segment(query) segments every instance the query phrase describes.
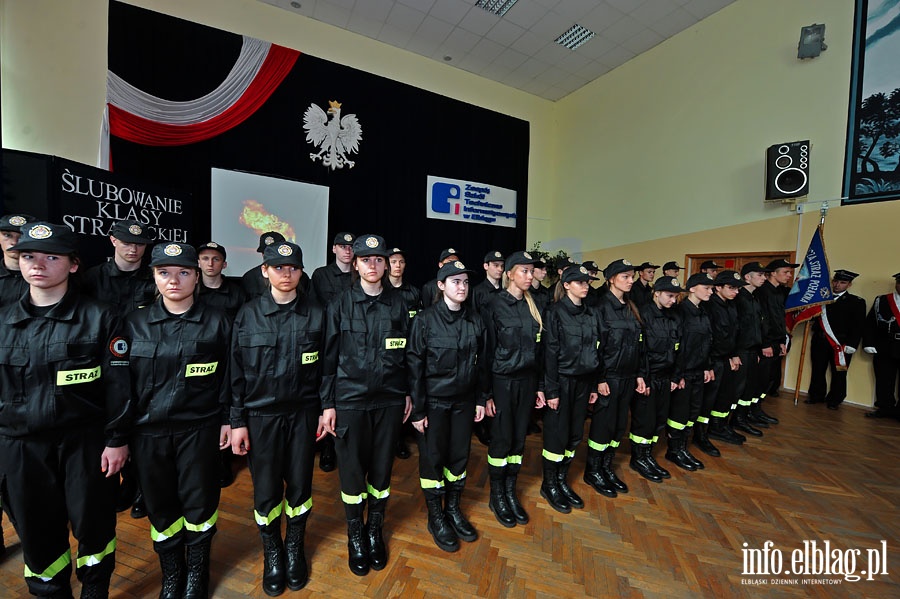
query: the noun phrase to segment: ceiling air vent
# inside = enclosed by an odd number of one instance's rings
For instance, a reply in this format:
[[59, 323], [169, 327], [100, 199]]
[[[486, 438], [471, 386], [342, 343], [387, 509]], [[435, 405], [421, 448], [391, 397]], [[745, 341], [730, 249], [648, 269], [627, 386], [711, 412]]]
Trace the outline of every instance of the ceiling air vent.
[[588, 41], [595, 36], [594, 32], [580, 25], [576, 24], [558, 37], [555, 42], [571, 50], [574, 50]]
[[477, 0], [475, 5], [497, 16], [501, 17], [519, 0]]

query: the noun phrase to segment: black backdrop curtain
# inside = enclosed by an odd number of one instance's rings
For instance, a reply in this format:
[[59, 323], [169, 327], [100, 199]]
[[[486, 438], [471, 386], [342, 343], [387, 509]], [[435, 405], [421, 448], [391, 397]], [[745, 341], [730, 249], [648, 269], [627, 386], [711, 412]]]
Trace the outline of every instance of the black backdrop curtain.
[[[193, 194], [195, 245], [210, 238], [210, 168], [238, 170], [326, 185], [330, 188], [328, 240], [339, 230], [382, 234], [389, 245], [407, 249], [407, 278], [417, 284], [433, 277], [441, 248], [456, 247], [463, 261], [480, 272], [480, 261], [488, 250], [512, 251], [524, 248], [527, 207], [529, 124], [525, 121], [302, 53], [288, 76], [263, 106], [241, 125], [207, 141], [177, 147], [150, 147], [111, 137], [110, 148], [113, 170]], [[164, 99], [184, 101], [197, 98], [215, 89], [231, 69], [241, 48], [241, 36], [113, 1], [109, 10], [109, 69], [136, 88]], [[476, 181], [517, 191], [517, 227], [511, 228], [424, 218], [427, 175]], [[308, 158], [314, 147], [306, 141], [302, 115], [311, 103], [327, 109], [329, 100], [341, 101], [343, 114], [355, 113], [364, 129], [359, 153], [350, 157], [357, 165], [333, 171]]]

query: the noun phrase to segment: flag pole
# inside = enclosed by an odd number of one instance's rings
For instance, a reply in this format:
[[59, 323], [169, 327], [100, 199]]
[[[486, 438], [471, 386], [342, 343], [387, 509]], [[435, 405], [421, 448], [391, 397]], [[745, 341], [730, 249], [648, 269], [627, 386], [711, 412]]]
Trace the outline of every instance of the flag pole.
[[[794, 406], [798, 405], [800, 390], [801, 380], [804, 367], [805, 359], [812, 320], [810, 319], [804, 323], [804, 331], [801, 348], [801, 351], [794, 393]], [[824, 234], [824, 225], [828, 210], [828, 202], [823, 202], [820, 208], [820, 219], [819, 226]]]

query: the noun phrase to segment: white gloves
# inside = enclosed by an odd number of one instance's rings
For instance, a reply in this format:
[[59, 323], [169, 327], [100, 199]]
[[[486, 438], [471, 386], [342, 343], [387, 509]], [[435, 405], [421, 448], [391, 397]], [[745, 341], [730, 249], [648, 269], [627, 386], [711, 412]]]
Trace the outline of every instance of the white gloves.
[[876, 354], [877, 352], [876, 348], [874, 347], [868, 346], [870, 347], [865, 347], [864, 346], [863, 351], [869, 354]]

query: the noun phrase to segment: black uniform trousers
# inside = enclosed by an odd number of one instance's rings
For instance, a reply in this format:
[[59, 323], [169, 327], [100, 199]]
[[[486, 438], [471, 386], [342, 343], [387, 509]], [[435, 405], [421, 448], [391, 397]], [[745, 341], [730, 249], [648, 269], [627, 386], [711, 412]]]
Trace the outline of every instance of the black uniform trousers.
[[758, 369], [759, 355], [758, 350], [754, 349], [752, 350], [742, 350], [739, 354], [741, 361], [741, 367], [736, 373], [734, 394], [737, 405], [748, 406], [759, 401], [758, 388], [759, 367]]
[[253, 484], [255, 521], [261, 529], [275, 523], [279, 527], [282, 511], [290, 518], [301, 516], [312, 508], [312, 484], [316, 433], [319, 413], [318, 408], [308, 408], [278, 412], [248, 410], [247, 421], [250, 444], [248, 463]]
[[650, 386], [650, 395], [644, 395], [634, 392], [631, 404], [631, 425], [630, 440], [634, 443], [644, 445], [654, 443], [658, 440], [659, 432], [665, 427], [671, 401], [671, 376], [663, 374], [655, 378], [651, 378]]
[[507, 470], [513, 474], [517, 474], [521, 468], [528, 423], [536, 400], [537, 382], [535, 375], [529, 371], [516, 376], [493, 375], [493, 398], [496, 410], [491, 427], [491, 436], [487, 459], [489, 466], [493, 469]]
[[875, 408], [890, 414], [898, 415], [897, 396], [895, 392], [898, 384], [898, 375], [900, 375], [900, 358], [878, 353], [873, 356], [873, 367], [875, 378]]
[[709, 418], [718, 398], [722, 386], [724, 381], [725, 372], [730, 370], [727, 358], [710, 358], [711, 368], [713, 372], [714, 376], [713, 380], [705, 384], [703, 390], [702, 403], [698, 414], [691, 414], [691, 421], [703, 424], [709, 423]]
[[402, 425], [404, 405], [379, 408], [354, 410], [338, 407], [336, 411], [335, 444], [342, 498], [348, 520], [361, 518], [367, 499], [369, 513], [384, 511], [390, 492], [390, 482], [396, 445]]
[[419, 465], [420, 483], [426, 498], [443, 496], [446, 488], [461, 490], [465, 484], [475, 410], [475, 396], [471, 393], [445, 398], [428, 398], [427, 403], [427, 415], [428, 425], [423, 434], [416, 434], [419, 450]]
[[[837, 405], [843, 402], [846, 397], [847, 389], [847, 370], [837, 370], [835, 363], [835, 351], [824, 334], [813, 334], [810, 344], [811, 367], [808, 394], [810, 399], [817, 402], [825, 402], [831, 405]], [[826, 382], [826, 373], [829, 369], [831, 373], [831, 389], [828, 390]], [[845, 358], [848, 367], [853, 356], [845, 354]]]
[[730, 413], [737, 405], [738, 397], [736, 393], [739, 375], [744, 367], [740, 367], [737, 371], [731, 369], [728, 358], [721, 361], [721, 375], [718, 369], [714, 365], [714, 371], [719, 383], [717, 392], [714, 398], [712, 406], [709, 413], [710, 416], [722, 418], [727, 418]]
[[573, 377], [559, 375], [560, 398], [557, 410], [547, 407], [544, 415], [543, 438], [543, 457], [557, 463], [574, 457], [575, 451], [582, 439], [590, 394], [596, 392], [595, 375]]
[[685, 384], [684, 388], [677, 389], [671, 394], [668, 419], [666, 423], [668, 427], [677, 430], [683, 430], [695, 423], [702, 409], [704, 393], [704, 370], [683, 374]]
[[610, 389], [610, 394], [605, 397], [600, 395], [592, 416], [588, 443], [590, 448], [599, 451], [604, 451], [609, 448], [617, 448], [627, 428], [629, 405], [636, 383], [636, 377], [621, 378], [615, 377], [608, 377], [606, 381]]
[[765, 357], [760, 352], [760, 356], [757, 368], [756, 381], [754, 396], [760, 400], [764, 399], [768, 393], [771, 381], [771, 374], [773, 370], [780, 370], [781, 357], [776, 355], [770, 358]]
[[18, 438], [0, 437], [0, 486], [3, 503], [21, 541], [27, 586], [32, 595], [71, 597], [71, 559], [69, 537], [69, 523], [77, 543], [76, 576], [84, 583], [107, 584], [115, 566], [116, 532], [116, 515], [114, 503], [117, 485], [116, 478], [106, 478], [100, 467], [101, 456], [105, 445], [105, 435], [102, 427], [50, 432]]
[[220, 462], [218, 444], [220, 427], [216, 422], [199, 424], [183, 425], [151, 425], [138, 427], [132, 437], [132, 452], [139, 481], [143, 490], [150, 524], [150, 534], [156, 552], [163, 552], [174, 548], [183, 543], [187, 545], [198, 544], [215, 535], [220, 493], [218, 470]]

